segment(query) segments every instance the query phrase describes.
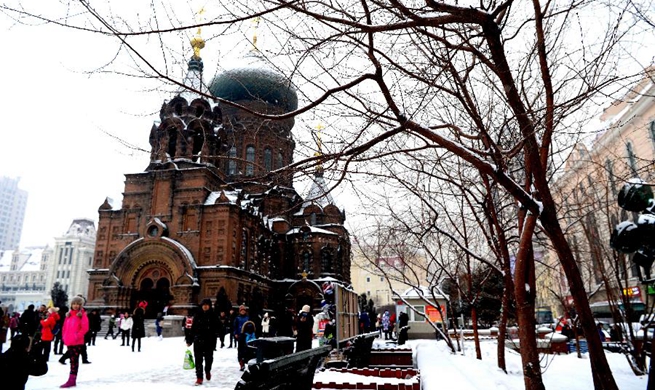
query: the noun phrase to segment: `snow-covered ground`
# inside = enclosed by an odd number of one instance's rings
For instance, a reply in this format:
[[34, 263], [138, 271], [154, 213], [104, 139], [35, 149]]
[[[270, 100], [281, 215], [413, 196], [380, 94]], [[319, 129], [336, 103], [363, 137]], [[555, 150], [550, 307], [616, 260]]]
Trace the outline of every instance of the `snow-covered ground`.
[[[168, 338], [161, 341], [153, 337], [142, 339], [142, 352], [132, 352], [130, 348], [120, 346], [119, 340], [98, 340], [95, 346], [88, 347], [90, 364], [80, 366], [77, 389], [169, 390], [192, 388], [195, 381], [195, 370], [182, 370], [184, 352], [187, 348], [182, 338]], [[444, 343], [430, 340], [410, 340], [408, 344], [413, 347], [421, 374], [422, 389], [427, 390], [447, 389], [468, 390], [523, 390], [524, 385], [520, 367], [520, 356], [511, 350], [507, 354], [508, 375], [496, 368], [495, 341], [482, 341], [483, 361], [476, 361], [472, 342], [465, 342], [465, 354], [450, 354]], [[556, 389], [593, 390], [588, 358], [578, 359], [575, 354], [565, 355], [545, 356], [542, 362], [546, 389]], [[215, 355], [211, 381], [205, 383], [201, 386], [219, 389], [233, 389], [241, 376], [236, 356], [236, 349], [218, 348]], [[646, 388], [647, 378], [633, 375], [623, 355], [608, 353], [608, 358], [620, 390], [641, 390]], [[41, 377], [30, 377], [25, 389], [54, 389], [65, 382], [68, 377], [69, 366], [57, 363], [58, 355], [51, 355], [48, 373]], [[325, 372], [316, 374], [323, 382], [339, 382], [341, 373]]]

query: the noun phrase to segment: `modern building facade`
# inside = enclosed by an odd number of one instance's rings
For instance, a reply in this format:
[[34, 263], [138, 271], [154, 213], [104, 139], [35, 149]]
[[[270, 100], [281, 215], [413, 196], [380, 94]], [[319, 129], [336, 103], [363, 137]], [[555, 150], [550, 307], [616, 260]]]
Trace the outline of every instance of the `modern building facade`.
[[[597, 136], [589, 142], [580, 142], [568, 159], [562, 174], [555, 182], [553, 192], [558, 198], [559, 214], [567, 227], [566, 234], [585, 282], [585, 288], [590, 298], [591, 307], [597, 318], [611, 318], [610, 308], [614, 306], [624, 311], [624, 302], [628, 302], [636, 315], [643, 311], [648, 291], [640, 284], [637, 268], [629, 257], [615, 252], [609, 246], [611, 232], [620, 221], [631, 220], [634, 216], [619, 208], [617, 201], [618, 192], [629, 179], [638, 178], [648, 183], [655, 183], [655, 86], [654, 82], [655, 68], [646, 69], [643, 80], [630, 88], [623, 98], [612, 103], [590, 128]], [[550, 308], [556, 317], [566, 315], [573, 305], [568, 286], [555, 254], [551, 252], [546, 255], [542, 265], [537, 267], [538, 306], [543, 310]]]
[[[194, 55], [190, 61], [185, 85], [189, 87], [162, 105], [159, 119], [147, 134], [151, 147], [150, 161], [144, 172], [127, 174], [121, 207], [115, 207], [107, 201], [99, 207], [98, 230], [93, 263], [89, 272], [88, 305], [107, 312], [133, 309], [138, 301], [148, 301], [147, 316], [153, 317], [167, 305], [170, 314], [186, 314], [200, 299], [224, 294], [233, 305], [246, 303], [254, 313], [264, 310], [299, 310], [305, 303], [318, 310], [322, 299], [322, 283], [331, 282], [350, 283], [350, 238], [344, 226], [345, 212], [337, 207], [327, 193], [322, 169], [316, 170], [310, 196], [303, 198], [293, 189], [293, 173], [284, 169], [292, 161], [295, 144], [292, 133], [295, 118], [274, 119], [296, 109], [298, 102], [295, 88], [285, 76], [269, 68], [255, 51], [243, 59], [243, 65], [221, 73], [205, 88], [202, 73], [204, 67], [199, 53], [205, 42], [199, 36], [192, 40]], [[216, 98], [208, 99], [193, 91], [209, 93]], [[217, 103], [219, 98], [236, 104]]]
[[52, 249], [52, 255], [47, 267], [46, 282], [47, 291], [45, 299], [50, 299], [50, 292], [55, 282], [59, 282], [62, 288], [71, 297], [80, 293], [86, 297], [88, 293], [89, 276], [87, 270], [91, 268], [94, 254], [96, 237], [96, 230], [94, 221], [82, 218], [73, 220], [67, 231], [62, 235], [55, 238], [55, 243]]
[[7, 307], [9, 312], [22, 312], [31, 304], [35, 305], [48, 304], [49, 298], [46, 294], [46, 282], [47, 268], [53, 253], [51, 248], [46, 247], [30, 247], [20, 250], [10, 250], [0, 251], [0, 299], [3, 307]]
[[19, 248], [28, 196], [28, 193], [18, 187], [19, 182], [19, 178], [0, 177], [0, 251], [5, 250], [16, 250]]
[[372, 299], [376, 307], [382, 307], [397, 304], [395, 297], [408, 289], [407, 287], [425, 285], [427, 281], [427, 263], [420, 259], [406, 259], [400, 256], [376, 257], [372, 259], [360, 253], [355, 251], [351, 267], [352, 285], [354, 290], [360, 294], [365, 293], [368, 299]]

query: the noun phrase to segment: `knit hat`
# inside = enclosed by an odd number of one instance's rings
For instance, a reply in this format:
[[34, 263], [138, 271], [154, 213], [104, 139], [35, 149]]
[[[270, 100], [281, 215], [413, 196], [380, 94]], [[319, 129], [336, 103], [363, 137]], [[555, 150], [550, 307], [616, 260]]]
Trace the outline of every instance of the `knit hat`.
[[310, 306], [308, 305], [304, 305], [301, 310], [303, 312], [309, 313], [310, 311]]
[[82, 306], [85, 304], [85, 301], [83, 297], [79, 295], [77, 295], [71, 299], [71, 306], [74, 304], [78, 304]]
[[212, 303], [211, 299], [207, 298], [205, 298], [201, 300], [200, 305], [201, 306], [205, 305], [209, 305], [210, 309], [212, 307]]
[[60, 309], [56, 307], [52, 307], [48, 309], [48, 312], [51, 313], [57, 313], [59, 310]]

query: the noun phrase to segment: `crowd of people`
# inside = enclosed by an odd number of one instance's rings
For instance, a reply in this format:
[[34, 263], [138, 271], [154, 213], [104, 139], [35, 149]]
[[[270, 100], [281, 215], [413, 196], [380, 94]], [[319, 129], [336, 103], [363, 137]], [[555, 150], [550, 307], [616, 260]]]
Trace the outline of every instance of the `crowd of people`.
[[[12, 341], [10, 349], [1, 355], [0, 371], [21, 373], [10, 377], [17, 379], [7, 389], [23, 389], [29, 375], [44, 375], [51, 354], [60, 355], [58, 362], [62, 364], [70, 364], [69, 377], [60, 388], [76, 387], [80, 364], [91, 364], [88, 347], [95, 346], [98, 335], [101, 331], [103, 320], [98, 310], [85, 310], [85, 298], [80, 295], [71, 298], [70, 307], [48, 307], [41, 305], [37, 310], [32, 304], [21, 314], [0, 312], [0, 329], [5, 329], [5, 334], [0, 333], [0, 352], [8, 334]], [[317, 331], [317, 325], [309, 305], [303, 305], [297, 316], [292, 309], [287, 310], [278, 318], [269, 312], [250, 315], [245, 304], [228, 311], [215, 309], [210, 298], [204, 298], [196, 309], [190, 310], [184, 322], [184, 340], [193, 351], [196, 374], [196, 386], [210, 380], [214, 352], [218, 348], [236, 348], [239, 367], [243, 371], [250, 359], [254, 358], [256, 349], [252, 342], [259, 337], [287, 336], [296, 338], [295, 352], [311, 349], [313, 338]], [[110, 315], [107, 319], [107, 331], [103, 339], [119, 340], [122, 346], [131, 347], [132, 352], [140, 352], [142, 347], [141, 339], [145, 336], [145, 314], [147, 303], [141, 301], [133, 311], [125, 311]], [[164, 315], [160, 312], [155, 321], [155, 328], [158, 338], [162, 338]], [[16, 371], [16, 364], [20, 364], [21, 369]]]

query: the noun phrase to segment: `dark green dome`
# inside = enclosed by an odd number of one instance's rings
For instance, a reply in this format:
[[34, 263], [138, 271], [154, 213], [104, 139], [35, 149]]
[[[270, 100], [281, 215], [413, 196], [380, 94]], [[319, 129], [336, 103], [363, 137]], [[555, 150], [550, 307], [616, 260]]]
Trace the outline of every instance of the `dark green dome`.
[[225, 71], [214, 78], [209, 87], [210, 92], [216, 97], [235, 102], [242, 101], [263, 101], [267, 103], [281, 107], [286, 112], [290, 112], [296, 110], [298, 106], [298, 100], [295, 89], [290, 81], [283, 75], [268, 69], [256, 67], [242, 67]]

